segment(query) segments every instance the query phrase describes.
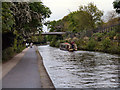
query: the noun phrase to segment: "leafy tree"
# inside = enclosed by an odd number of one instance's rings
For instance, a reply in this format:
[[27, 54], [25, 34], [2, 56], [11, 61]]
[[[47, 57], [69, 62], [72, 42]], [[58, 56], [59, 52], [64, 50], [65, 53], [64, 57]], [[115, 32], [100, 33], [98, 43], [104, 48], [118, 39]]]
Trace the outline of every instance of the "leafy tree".
[[35, 2], [33, 3], [29, 3], [30, 9], [32, 12], [31, 13], [32, 21], [30, 23], [30, 27], [34, 29], [32, 30], [36, 30], [36, 32], [39, 25], [39, 30], [42, 31], [42, 25], [44, 24], [44, 20], [45, 18], [49, 18], [51, 13], [50, 9], [42, 4], [42, 2]]
[[119, 13], [120, 13], [120, 0], [116, 0], [113, 2], [113, 6], [115, 10], [116, 8], [116, 12]]
[[2, 33], [12, 32], [13, 30], [13, 25], [15, 24], [15, 20], [12, 14], [13, 13], [10, 9], [10, 8], [12, 4], [10, 2], [10, 4], [6, 2], [3, 2], [2, 5]]
[[91, 39], [87, 44], [86, 48], [89, 50], [94, 50], [96, 45], [96, 41], [93, 39]]
[[[90, 3], [86, 6], [80, 6], [79, 10], [72, 12], [66, 16], [62, 19], [57, 21], [52, 21], [49, 23], [48, 28], [49, 28], [51, 32], [56, 31], [62, 31], [60, 32], [64, 31], [67, 32], [65, 31], [75, 32], [73, 33], [79, 32], [83, 34], [79, 36], [82, 38], [84, 37], [82, 36], [89, 35], [89, 37], [92, 33], [92, 31], [91, 30], [98, 27], [99, 26], [103, 24], [103, 22], [101, 18], [103, 14], [103, 12], [98, 9], [93, 3]], [[55, 40], [55, 38], [53, 36], [51, 36], [47, 37], [51, 39], [52, 37], [52, 44], [51, 44], [53, 47], [53, 40], [54, 42], [55, 44], [56, 42], [58, 40], [61, 40], [57, 38], [56, 38], [57, 40]], [[71, 35], [65, 36], [67, 38], [74, 36], [74, 35], [72, 32]], [[57, 37], [59, 37], [58, 35]]]
[[[44, 20], [49, 17], [50, 17], [51, 12], [49, 8], [42, 4], [44, 3], [40, 2], [2, 2], [2, 40], [3, 48], [2, 46], [3, 53], [5, 49], [5, 51], [4, 55], [7, 51], [7, 48], [11, 47], [13, 48], [9, 50], [14, 50], [16, 52], [20, 52], [23, 48], [25, 44], [25, 41], [32, 38], [33, 35], [37, 32], [41, 32], [42, 30], [42, 25], [43, 25], [45, 21]], [[33, 40], [36, 40], [36, 38], [33, 38]], [[4, 56], [6, 56], [5, 54]]]
[[12, 9], [13, 13], [15, 20], [16, 26], [15, 26], [20, 34], [24, 36], [25, 37], [29, 37], [35, 33], [36, 32], [40, 30], [37, 29], [39, 26], [39, 29], [42, 30], [43, 20], [46, 18], [50, 17], [51, 12], [48, 7], [44, 6], [42, 2], [32, 2], [34, 3], [26, 2], [16, 2], [12, 3], [11, 11]]
[[[57, 31], [71, 31], [78, 32], [86, 30], [89, 30], [97, 27], [103, 23], [103, 20], [102, 22], [101, 18], [103, 14], [103, 12], [98, 9], [93, 3], [91, 3], [86, 6], [80, 6], [79, 10], [78, 10], [74, 12], [72, 12], [66, 16], [62, 19], [57, 21], [52, 21], [48, 27], [49, 29], [50, 27], [50, 31], [53, 31], [53, 29]], [[59, 27], [61, 28], [58, 28]]]
[[[2, 16], [3, 24], [2, 22], [3, 29], [2, 27], [3, 33], [6, 32], [11, 31], [13, 34], [14, 30], [18, 30], [17, 31], [21, 37], [22, 36], [24, 38], [28, 38], [36, 32], [38, 32], [36, 31], [42, 30], [42, 25], [44, 24], [44, 20], [45, 18], [49, 18], [51, 13], [50, 9], [48, 7], [44, 6], [42, 2], [32, 2], [34, 3], [26, 2], [4, 2], [2, 5]], [[39, 26], [39, 30], [38, 29]]]
[[[102, 23], [101, 17], [103, 16], [103, 12], [98, 9], [97, 6], [92, 3], [89, 3], [88, 6], [80, 6], [79, 9], [81, 11], [85, 11], [90, 14], [88, 15], [91, 15], [91, 19], [93, 23], [93, 27], [98, 27], [96, 26], [98, 23]], [[96, 24], [96, 25], [95, 26], [95, 24]]]
[[13, 27], [15, 24], [15, 20], [12, 14], [13, 13], [10, 9], [10, 8], [12, 5], [12, 3], [4, 2], [2, 4], [2, 47], [3, 45], [2, 49], [4, 49], [8, 47], [12, 47], [11, 46], [14, 40], [14, 36], [13, 31], [14, 33], [14, 27]]
[[54, 21], [49, 22], [48, 26], [48, 30], [49, 28], [51, 33], [52, 32], [57, 28], [55, 28], [57, 21], [54, 20]]

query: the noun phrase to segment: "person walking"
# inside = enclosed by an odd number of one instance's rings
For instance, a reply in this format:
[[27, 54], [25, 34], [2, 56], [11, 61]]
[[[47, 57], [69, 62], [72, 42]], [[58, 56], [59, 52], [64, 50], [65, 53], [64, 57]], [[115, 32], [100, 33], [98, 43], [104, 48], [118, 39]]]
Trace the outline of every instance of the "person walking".
[[34, 43], [30, 43], [30, 48], [32, 48], [33, 44]]

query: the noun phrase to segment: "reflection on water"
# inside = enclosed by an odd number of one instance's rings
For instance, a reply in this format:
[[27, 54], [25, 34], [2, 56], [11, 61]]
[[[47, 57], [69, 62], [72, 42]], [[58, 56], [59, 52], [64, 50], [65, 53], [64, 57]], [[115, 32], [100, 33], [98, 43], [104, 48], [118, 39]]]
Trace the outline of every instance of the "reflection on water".
[[119, 87], [119, 76], [120, 68], [119, 60], [120, 62], [120, 57], [116, 55], [114, 55], [103, 53], [95, 52], [83, 51], [79, 51], [71, 52], [59, 50], [59, 48], [54, 48], [47, 45], [45, 46], [39, 46], [38, 48], [43, 58], [43, 61], [46, 68], [49, 74], [51, 79], [53, 82], [56, 88], [101, 88], [106, 87], [104, 88], [115, 87]]

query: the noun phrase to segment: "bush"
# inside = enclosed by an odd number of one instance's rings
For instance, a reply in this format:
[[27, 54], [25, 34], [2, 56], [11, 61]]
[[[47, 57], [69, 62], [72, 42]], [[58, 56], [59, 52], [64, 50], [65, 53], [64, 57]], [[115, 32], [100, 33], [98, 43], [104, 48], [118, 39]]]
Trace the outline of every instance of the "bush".
[[17, 39], [14, 39], [14, 43], [13, 47], [15, 52], [17, 51]]
[[97, 42], [97, 43], [94, 49], [96, 50], [94, 51], [102, 51], [102, 43], [101, 42]]
[[120, 54], [120, 46], [117, 46], [119, 45], [115, 42], [114, 42], [109, 46], [111, 47], [107, 50], [111, 53], [116, 53]]
[[2, 61], [6, 61], [11, 58], [12, 58], [15, 52], [14, 53], [14, 48], [12, 47], [8, 47], [8, 48], [2, 51]]
[[107, 36], [111, 39], [113, 40], [113, 38], [116, 34], [116, 32], [115, 31], [111, 31], [107, 33]]
[[15, 53], [19, 53], [20, 52], [24, 49], [25, 49], [25, 45], [21, 45], [19, 44], [17, 48], [16, 45], [12, 47], [9, 47], [3, 50], [2, 53], [2, 60], [3, 62], [8, 60], [8, 59], [12, 58]]
[[120, 33], [120, 25], [119, 25], [115, 27], [115, 31], [118, 33]]
[[50, 46], [55, 47], [55, 41], [52, 40], [50, 43]]
[[102, 38], [104, 34], [102, 33], [95, 33], [94, 32], [93, 37], [97, 38], [97, 41], [101, 41]]
[[55, 43], [55, 47], [59, 47], [60, 45], [60, 40], [59, 40]]
[[107, 38], [104, 38], [106, 39], [102, 40], [101, 44], [102, 46], [102, 50], [105, 52], [109, 51], [108, 50], [109, 47], [110, 49], [111, 41], [108, 36]]
[[[65, 43], [66, 42], [65, 40], [60, 40], [60, 43]], [[68, 41], [67, 42], [68, 42]]]
[[78, 39], [80, 40], [76, 40], [75, 42], [79, 50], [85, 50], [86, 48], [86, 41], [82, 40], [84, 39]]
[[86, 49], [89, 50], [95, 50], [95, 47], [97, 43], [94, 39], [91, 39], [87, 44]]

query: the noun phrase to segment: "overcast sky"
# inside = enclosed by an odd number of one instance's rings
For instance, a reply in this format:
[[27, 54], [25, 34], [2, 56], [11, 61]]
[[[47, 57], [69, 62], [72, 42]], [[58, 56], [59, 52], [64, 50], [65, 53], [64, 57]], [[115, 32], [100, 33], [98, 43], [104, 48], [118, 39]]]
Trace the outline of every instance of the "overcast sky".
[[57, 20], [61, 19], [65, 16], [69, 14], [70, 12], [78, 10], [79, 6], [83, 5], [87, 5], [88, 3], [92, 2], [101, 10], [105, 12], [103, 13], [107, 13], [109, 11], [113, 10], [113, 4], [112, 4], [114, 0], [41, 0], [43, 3], [45, 5], [50, 8], [50, 9], [52, 12], [51, 17], [48, 19], [46, 19], [52, 21], [53, 20]]

